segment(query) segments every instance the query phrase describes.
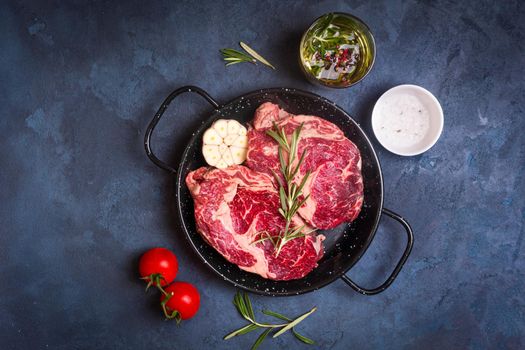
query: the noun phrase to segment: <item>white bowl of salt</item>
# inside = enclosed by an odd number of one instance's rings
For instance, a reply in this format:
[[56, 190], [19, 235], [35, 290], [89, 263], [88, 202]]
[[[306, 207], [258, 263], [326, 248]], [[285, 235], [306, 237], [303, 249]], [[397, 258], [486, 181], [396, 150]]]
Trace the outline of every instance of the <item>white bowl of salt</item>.
[[372, 114], [372, 129], [377, 139], [383, 147], [393, 153], [403, 156], [411, 156], [420, 154], [431, 148], [437, 141], [442, 133], [444, 121], [443, 111], [439, 102], [429, 91], [419, 86], [406, 84], [394, 87], [384, 93], [375, 104]]

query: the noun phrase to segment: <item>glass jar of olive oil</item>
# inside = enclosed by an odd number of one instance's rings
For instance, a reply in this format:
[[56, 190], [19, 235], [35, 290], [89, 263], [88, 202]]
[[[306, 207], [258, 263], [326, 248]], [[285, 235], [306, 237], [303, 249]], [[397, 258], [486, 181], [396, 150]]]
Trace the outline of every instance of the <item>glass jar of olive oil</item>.
[[336, 88], [345, 88], [353, 85], [365, 77], [372, 68], [375, 58], [375, 41], [367, 25], [358, 18], [352, 15], [343, 13], [329, 13], [317, 18], [302, 36], [299, 53], [300, 65], [307, 78], [311, 81], [326, 86]]

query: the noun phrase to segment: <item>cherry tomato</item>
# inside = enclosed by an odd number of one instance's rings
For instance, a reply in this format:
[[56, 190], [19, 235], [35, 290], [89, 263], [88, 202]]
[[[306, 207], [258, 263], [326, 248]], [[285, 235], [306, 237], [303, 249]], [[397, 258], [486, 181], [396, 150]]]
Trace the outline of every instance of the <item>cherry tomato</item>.
[[[165, 289], [170, 297], [165, 305], [169, 315], [173, 314], [173, 311], [177, 311], [179, 319], [185, 320], [193, 317], [198, 311], [200, 304], [200, 296], [198, 291], [195, 286], [187, 282], [176, 281]], [[167, 296], [163, 295], [161, 297], [161, 302], [165, 300]]]
[[[141, 256], [139, 263], [139, 272], [141, 277], [148, 282], [150, 282], [150, 277], [155, 274], [160, 274], [162, 278], [160, 278], [160, 285], [164, 286], [172, 282], [176, 277], [178, 270], [178, 262], [176, 256], [169, 250], [165, 248], [154, 248], [149, 250]], [[156, 285], [154, 280], [152, 284]]]

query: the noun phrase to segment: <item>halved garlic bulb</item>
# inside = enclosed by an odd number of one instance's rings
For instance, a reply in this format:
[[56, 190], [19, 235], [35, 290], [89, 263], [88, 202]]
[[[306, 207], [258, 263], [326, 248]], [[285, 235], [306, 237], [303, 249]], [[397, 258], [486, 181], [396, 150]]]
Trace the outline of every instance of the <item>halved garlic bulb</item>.
[[246, 160], [246, 156], [248, 143], [247, 131], [245, 127], [235, 120], [231, 120], [219, 119], [213, 123], [211, 127], [204, 132], [203, 137], [203, 143], [202, 152], [205, 159], [208, 164], [222, 169], [235, 164], [241, 164]]

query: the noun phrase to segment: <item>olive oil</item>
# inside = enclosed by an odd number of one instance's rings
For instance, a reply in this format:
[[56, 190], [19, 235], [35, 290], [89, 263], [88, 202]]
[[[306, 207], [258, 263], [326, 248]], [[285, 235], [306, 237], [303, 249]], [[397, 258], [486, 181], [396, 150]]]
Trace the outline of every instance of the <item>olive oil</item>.
[[375, 57], [375, 45], [373, 37], [365, 24], [355, 17], [347, 14], [337, 13], [329, 13], [316, 20], [305, 33], [301, 41], [300, 52], [300, 59], [303, 70], [309, 79], [331, 87], [347, 87], [353, 85], [364, 77], [372, 67]]

